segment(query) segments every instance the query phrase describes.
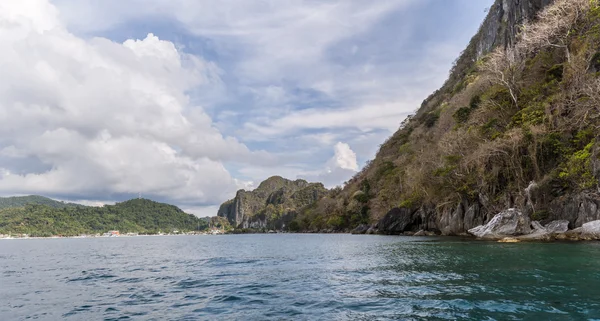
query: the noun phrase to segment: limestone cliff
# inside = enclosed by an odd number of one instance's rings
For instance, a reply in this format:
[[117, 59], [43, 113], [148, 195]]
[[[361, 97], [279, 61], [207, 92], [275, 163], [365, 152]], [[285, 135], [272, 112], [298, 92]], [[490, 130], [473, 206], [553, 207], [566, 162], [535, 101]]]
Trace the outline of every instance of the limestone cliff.
[[277, 176], [269, 178], [261, 183], [255, 190], [251, 191], [239, 190], [234, 198], [222, 204], [220, 207], [217, 215], [221, 217], [226, 217], [232, 226], [240, 228], [246, 228], [261, 229], [265, 228], [276, 229], [281, 229], [294, 218], [297, 211], [315, 202], [325, 195], [327, 191], [321, 183], [310, 183], [300, 179], [293, 181]]
[[517, 35], [521, 26], [525, 21], [534, 19], [540, 10], [550, 4], [554, 0], [503, 0], [496, 1], [489, 11], [488, 15], [475, 38], [477, 59], [488, 53], [494, 48], [498, 46], [502, 46], [507, 47], [514, 46], [517, 40]]
[[444, 91], [455, 87], [472, 69], [477, 60], [483, 57], [497, 47], [509, 47], [514, 45], [520, 28], [524, 22], [534, 20], [537, 14], [555, 0], [496, 0], [494, 4], [490, 8], [487, 16], [481, 25], [477, 33], [471, 40], [467, 47], [456, 60], [455, 65], [450, 74], [449, 78], [441, 89], [437, 91], [424, 102], [421, 109], [427, 106], [427, 102]]
[[354, 229], [359, 221], [362, 226], [360, 230], [391, 234], [423, 230], [449, 235], [457, 235], [490, 221], [495, 215], [509, 208], [517, 208], [534, 221], [567, 220], [572, 229], [600, 218], [600, 68], [600, 5], [598, 0], [497, 0], [477, 33], [456, 62], [445, 84], [423, 102], [416, 114], [407, 118], [396, 133], [382, 144], [375, 158], [340, 190], [322, 199], [296, 219], [300, 230]]

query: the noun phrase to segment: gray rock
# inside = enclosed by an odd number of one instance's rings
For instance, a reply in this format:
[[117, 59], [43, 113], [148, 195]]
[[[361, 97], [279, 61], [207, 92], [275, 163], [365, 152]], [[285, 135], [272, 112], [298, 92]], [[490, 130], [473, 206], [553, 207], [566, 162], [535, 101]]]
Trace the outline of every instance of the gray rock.
[[530, 227], [531, 223], [529, 217], [525, 215], [521, 212], [514, 208], [512, 209], [508, 209], [494, 216], [487, 224], [476, 227], [472, 229], [468, 230], [469, 233], [480, 238], [500, 239], [509, 236], [515, 236], [528, 234], [532, 231]]
[[549, 233], [564, 233], [568, 231], [569, 221], [565, 220], [557, 220], [549, 223], [544, 226], [544, 229]]
[[409, 231], [413, 229], [413, 227], [418, 226], [418, 216], [416, 216], [416, 210], [405, 208], [393, 208], [378, 222], [376, 227], [378, 228], [379, 232], [383, 234], [396, 235], [402, 234], [404, 232]]
[[353, 230], [352, 229], [351, 234], [366, 234], [367, 232], [370, 228], [369, 226], [363, 224], [361, 225], [360, 225]]
[[416, 236], [427, 236], [426, 232], [423, 230], [421, 230], [417, 232], [413, 235]]
[[600, 238], [600, 220], [595, 220], [597, 221], [593, 221], [583, 224], [581, 231], [583, 231], [580, 233], [584, 236], [594, 238]]
[[539, 230], [545, 230], [545, 228], [537, 221], [533, 221], [532, 220], [531, 225], [534, 231]]
[[570, 226], [573, 228], [581, 227], [584, 223], [593, 221], [600, 220], [600, 195], [596, 193], [581, 192], [574, 194], [568, 195], [564, 197], [554, 199], [550, 204], [549, 209], [549, 220], [566, 220], [570, 222]]
[[476, 37], [477, 58], [480, 58], [497, 46], [507, 47], [515, 45], [520, 26], [525, 20], [533, 20], [539, 11], [554, 0], [503, 0], [496, 2], [490, 9], [489, 13], [480, 30]]
[[566, 239], [568, 237], [564, 233], [568, 231], [569, 222], [565, 220], [558, 221], [553, 221], [543, 227], [538, 221], [532, 221], [531, 225], [533, 229], [532, 233], [518, 237], [518, 239], [523, 240], [551, 240], [554, 238], [562, 239]]
[[434, 229], [440, 231], [442, 235], [459, 235], [472, 228], [483, 224], [483, 219], [481, 215], [481, 206], [478, 201], [470, 202], [464, 200], [453, 206], [447, 207], [441, 210], [438, 223], [438, 228], [422, 228], [425, 230], [430, 230]]
[[372, 227], [370, 227], [366, 232], [366, 234], [377, 234], [378, 232], [378, 230], [376, 228]]

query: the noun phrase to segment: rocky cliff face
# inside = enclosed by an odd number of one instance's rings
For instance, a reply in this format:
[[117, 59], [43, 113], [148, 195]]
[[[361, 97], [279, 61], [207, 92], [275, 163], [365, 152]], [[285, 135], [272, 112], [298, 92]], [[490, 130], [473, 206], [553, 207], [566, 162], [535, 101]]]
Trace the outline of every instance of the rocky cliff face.
[[476, 44], [476, 57], [479, 58], [488, 53], [494, 48], [498, 46], [503, 46], [505, 47], [514, 46], [519, 28], [525, 21], [534, 19], [540, 10], [550, 4], [554, 0], [501, 0], [494, 3], [478, 34], [475, 36]]
[[444, 91], [451, 89], [466, 76], [473, 67], [476, 61], [492, 51], [495, 47], [509, 47], [514, 45], [520, 28], [524, 22], [534, 20], [539, 12], [555, 0], [496, 0], [494, 4], [490, 8], [487, 16], [476, 35], [472, 39], [467, 47], [457, 59], [448, 79], [442, 88], [426, 100], [421, 107], [421, 111], [430, 111], [427, 107], [429, 101], [435, 100], [435, 96]]
[[[446, 83], [423, 102], [416, 114], [407, 118], [396, 133], [382, 144], [375, 158], [342, 189], [321, 200], [299, 219], [300, 226], [305, 230], [333, 228], [337, 230], [354, 229], [359, 223], [361, 232], [391, 234], [431, 231], [446, 235], [460, 235], [475, 227], [486, 224], [498, 213], [513, 207], [531, 219], [546, 224], [556, 220], [569, 222], [569, 229], [600, 219], [600, 138], [597, 133], [600, 126], [600, 67], [600, 3], [594, 0], [496, 0], [479, 31], [457, 61]], [[520, 25], [528, 21], [526, 29]]]
[[[484, 194], [480, 193], [475, 199], [464, 199], [457, 204], [438, 206], [427, 204], [411, 208], [394, 208], [375, 224], [371, 231], [376, 233], [396, 235], [408, 232], [431, 231], [444, 235], [467, 235], [467, 231], [488, 222], [502, 209], [515, 206], [512, 197], [502, 202], [498, 206], [494, 206]], [[528, 191], [523, 191], [523, 195], [519, 195], [524, 201], [517, 205], [527, 216], [537, 220], [544, 224], [556, 221], [567, 221], [569, 228], [574, 229], [582, 227], [586, 223], [600, 220], [600, 143], [596, 143], [593, 152], [590, 156], [590, 163], [596, 184], [596, 189], [574, 192], [565, 191], [565, 187], [561, 184], [555, 185], [549, 184], [544, 187], [537, 187], [531, 191], [529, 196], [525, 195]], [[596, 137], [595, 141], [600, 142], [600, 137]]]
[[[465, 235], [466, 231], [491, 220], [497, 212], [510, 207], [516, 206], [533, 219], [546, 223], [556, 220], [569, 221], [569, 228], [577, 228], [588, 222], [600, 220], [600, 137], [589, 136], [592, 140], [587, 140], [592, 147], [590, 154], [586, 155], [585, 148], [575, 153], [575, 158], [580, 157], [585, 160], [578, 164], [589, 168], [579, 171], [578, 175], [594, 177], [595, 184], [580, 184], [578, 188], [574, 188], [557, 177], [565, 177], [571, 171], [566, 167], [574, 165], [567, 160], [563, 166], [558, 168], [563, 174], [557, 175], [557, 169], [538, 176], [543, 181], [544, 187], [539, 187], [533, 180], [528, 188], [505, 193], [501, 199], [492, 199], [487, 191], [477, 190], [474, 195], [463, 196], [460, 202], [452, 204], [422, 204], [416, 207], [409, 206], [392, 209], [376, 223], [371, 231], [387, 234], [397, 234], [422, 230], [435, 231], [444, 235]], [[555, 0], [497, 0], [491, 8], [478, 33], [458, 60], [457, 64], [444, 88], [434, 94], [425, 101], [420, 111], [422, 115], [433, 110], [426, 107], [453, 100], [449, 96], [457, 95], [455, 87], [460, 80], [465, 78], [477, 60], [483, 57], [497, 47], [514, 47], [518, 40], [521, 24], [527, 21], [535, 21], [537, 14], [543, 9], [552, 4]], [[537, 60], [546, 59], [562, 69], [564, 64], [573, 63], [562, 60], [554, 61], [550, 58], [543, 58], [538, 54], [527, 58], [529, 63], [533, 63]], [[583, 25], [598, 25], [598, 17], [593, 8], [583, 19]], [[562, 123], [571, 130], [582, 132], [582, 127], [573, 125], [571, 120], [566, 120]], [[567, 95], [566, 91], [573, 89], [562, 83], [555, 91]], [[580, 37], [597, 48], [598, 42], [596, 35], [590, 38]], [[540, 101], [553, 94], [542, 91], [538, 93]], [[595, 64], [592, 60], [590, 69], [584, 65], [581, 73], [590, 72]], [[558, 55], [551, 49], [545, 49], [544, 55]], [[455, 89], [452, 95], [441, 96], [451, 88]], [[520, 124], [527, 130], [531, 130], [530, 124]], [[516, 184], [508, 179], [500, 184]], [[566, 137], [572, 137], [570, 132], [560, 134]], [[544, 66], [546, 72], [552, 65]], [[588, 55], [594, 55], [593, 48]], [[589, 186], [582, 190], [581, 185]], [[525, 87], [522, 91], [531, 90]], [[594, 76], [588, 76], [592, 81]], [[546, 78], [546, 84], [551, 82]], [[523, 79], [529, 75], [522, 75]]]
[[265, 228], [276, 229], [281, 229], [294, 218], [297, 211], [309, 205], [314, 203], [325, 195], [327, 191], [321, 183], [309, 183], [304, 180], [300, 180], [291, 181], [278, 176], [274, 176], [262, 182], [259, 187], [252, 191], [239, 190], [234, 198], [222, 204], [220, 207], [217, 215], [221, 217], [226, 217], [232, 226], [239, 228], [246, 228], [261, 229]]

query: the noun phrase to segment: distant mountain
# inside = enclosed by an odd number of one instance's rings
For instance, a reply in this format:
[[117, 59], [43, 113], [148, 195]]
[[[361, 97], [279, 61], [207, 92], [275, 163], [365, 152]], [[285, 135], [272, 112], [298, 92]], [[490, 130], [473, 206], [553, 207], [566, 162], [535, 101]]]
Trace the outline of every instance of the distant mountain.
[[55, 235], [70, 236], [85, 234], [103, 233], [112, 230], [118, 230], [122, 233], [132, 232], [154, 234], [160, 232], [187, 231], [202, 230], [209, 226], [207, 222], [184, 212], [176, 206], [160, 203], [145, 199], [133, 199], [120, 203], [98, 207], [71, 206], [53, 207], [48, 205], [30, 204], [20, 207], [15, 207], [0, 209], [0, 234], [27, 234], [31, 236], [51, 236]]
[[35, 195], [30, 195], [28, 196], [0, 197], [0, 209], [19, 207], [22, 207], [26, 205], [44, 205], [55, 208], [74, 207], [84, 207], [84, 205], [77, 204], [73, 203], [67, 203], [60, 201], [54, 200], [43, 196]]
[[265, 229], [282, 229], [292, 221], [295, 217], [297, 212], [312, 204], [328, 193], [322, 183], [310, 183], [301, 179], [293, 181], [277, 176], [273, 176], [262, 182], [259, 187], [252, 191], [239, 190], [234, 198], [222, 204], [218, 212], [218, 216], [226, 218], [232, 226], [240, 228]]

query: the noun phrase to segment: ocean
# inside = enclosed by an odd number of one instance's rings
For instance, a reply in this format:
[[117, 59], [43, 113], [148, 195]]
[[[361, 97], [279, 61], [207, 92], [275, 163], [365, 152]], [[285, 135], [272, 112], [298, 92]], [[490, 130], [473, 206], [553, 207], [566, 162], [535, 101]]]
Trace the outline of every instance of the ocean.
[[330, 234], [257, 234], [249, 235], [131, 237], [74, 239], [42, 239], [0, 240], [0, 320], [600, 320], [600, 243], [525, 243], [511, 244], [438, 237], [412, 237]]

